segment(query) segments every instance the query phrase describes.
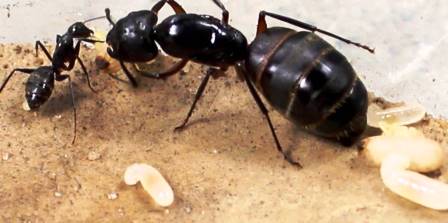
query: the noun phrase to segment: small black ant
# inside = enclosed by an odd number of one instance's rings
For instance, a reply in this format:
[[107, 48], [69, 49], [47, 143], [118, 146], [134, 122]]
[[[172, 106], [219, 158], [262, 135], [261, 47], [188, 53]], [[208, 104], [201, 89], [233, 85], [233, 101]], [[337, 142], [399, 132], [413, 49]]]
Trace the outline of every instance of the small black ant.
[[[144, 76], [154, 78], [163, 78], [176, 73], [184, 67], [189, 60], [225, 70], [230, 66], [234, 66], [239, 76], [243, 77], [250, 92], [266, 119], [278, 149], [290, 163], [300, 166], [299, 162], [292, 159], [287, 152], [283, 151], [266, 108], [257, 92], [256, 88], [277, 111], [296, 124], [318, 135], [329, 138], [335, 139], [345, 145], [353, 144], [360, 136], [366, 127], [367, 94], [366, 89], [345, 57], [327, 42], [314, 33], [320, 33], [367, 50], [373, 54], [373, 49], [303, 22], [281, 15], [264, 11], [259, 12], [256, 38], [249, 44], [243, 34], [228, 24], [229, 14], [220, 0], [212, 0], [222, 11], [222, 20], [210, 16], [187, 13], [175, 0], [160, 0], [149, 10], [135, 11], [114, 23], [110, 16], [110, 10], [106, 9], [106, 17], [113, 26], [107, 36], [108, 52], [111, 57], [118, 59], [125, 73], [133, 85], [138, 85], [123, 62], [137, 63], [153, 60], [158, 54], [157, 43], [168, 55], [181, 59], [175, 65], [161, 72], [155, 73], [144, 72], [135, 67]], [[207, 72], [198, 89], [186, 118], [175, 130], [184, 129], [213, 72]], [[301, 32], [282, 27], [267, 28], [266, 16], [282, 21], [306, 30]], [[166, 3], [175, 11], [175, 15], [169, 16], [157, 25], [157, 13]]]
[[[86, 26], [85, 23], [95, 20], [105, 18], [102, 16], [87, 20], [83, 22], [77, 22], [71, 25], [65, 34], [56, 36], [56, 46], [52, 57], [44, 45], [39, 41], [35, 42], [36, 58], [38, 55], [38, 49], [41, 48], [47, 57], [52, 62], [52, 66], [41, 66], [37, 68], [16, 68], [12, 70], [0, 87], [0, 93], [2, 92], [9, 80], [15, 72], [22, 72], [30, 75], [26, 83], [25, 92], [26, 104], [31, 111], [37, 109], [47, 101], [51, 95], [54, 87], [54, 81], [61, 81], [68, 80], [72, 102], [74, 124], [72, 145], [75, 141], [76, 137], [76, 112], [75, 101], [71, 79], [69, 75], [61, 74], [64, 71], [69, 71], [73, 69], [76, 60], [78, 61], [86, 77], [89, 88], [94, 92], [96, 92], [91, 85], [89, 75], [82, 61], [79, 56], [80, 46], [81, 42], [87, 42], [92, 43], [105, 41], [94, 40], [90, 38], [93, 36], [93, 31]], [[79, 41], [74, 45], [75, 40]]]

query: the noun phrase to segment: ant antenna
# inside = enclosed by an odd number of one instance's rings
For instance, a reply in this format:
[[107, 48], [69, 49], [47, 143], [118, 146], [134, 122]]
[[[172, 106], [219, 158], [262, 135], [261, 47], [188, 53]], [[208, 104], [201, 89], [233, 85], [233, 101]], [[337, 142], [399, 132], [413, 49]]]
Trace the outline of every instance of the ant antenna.
[[85, 23], [83, 24], [90, 22], [101, 19], [105, 19], [107, 17], [105, 16], [98, 16], [100, 17], [96, 17], [88, 19], [82, 22]]

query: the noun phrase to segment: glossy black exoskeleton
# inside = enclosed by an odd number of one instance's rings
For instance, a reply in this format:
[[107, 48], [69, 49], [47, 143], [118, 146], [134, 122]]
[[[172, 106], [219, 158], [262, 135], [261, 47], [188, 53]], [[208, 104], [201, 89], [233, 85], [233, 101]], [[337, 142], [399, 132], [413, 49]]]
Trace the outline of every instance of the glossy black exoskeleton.
[[[336, 139], [346, 146], [354, 143], [366, 128], [367, 96], [366, 89], [345, 57], [329, 44], [318, 36], [314, 32], [320, 32], [373, 52], [374, 51], [366, 46], [355, 43], [309, 25], [280, 15], [262, 11], [259, 16], [259, 24], [256, 38], [250, 45], [244, 67], [251, 81], [270, 103], [274, 108], [299, 126], [324, 137]], [[289, 28], [277, 27], [267, 28], [265, 20], [266, 15], [312, 31], [312, 32], [297, 32]]]
[[[366, 127], [367, 92], [364, 86], [345, 57], [314, 32], [318, 32], [365, 49], [373, 53], [373, 49], [297, 20], [269, 12], [261, 11], [259, 15], [256, 39], [248, 45], [245, 37], [237, 30], [228, 25], [228, 12], [219, 0], [212, 0], [222, 11], [222, 21], [207, 15], [187, 14], [175, 0], [161, 0], [149, 11], [134, 12], [117, 22], [109, 33], [107, 41], [112, 48], [109, 53], [123, 64], [124, 59], [120, 55], [128, 55], [134, 51], [126, 49], [125, 45], [138, 44], [129, 49], [139, 48], [136, 55], [150, 55], [130, 62], [143, 62], [154, 58], [158, 54], [154, 42], [158, 43], [167, 54], [182, 59], [177, 64], [163, 72], [157, 73], [141, 72], [144, 76], [158, 78], [176, 73], [190, 60], [200, 63], [225, 69], [234, 65], [237, 71], [245, 80], [250, 92], [268, 123], [278, 149], [291, 164], [301, 165], [282, 150], [266, 108], [256, 90], [262, 93], [270, 104], [278, 111], [299, 126], [324, 137], [335, 139], [345, 145], [350, 145], [358, 139]], [[184, 129], [213, 72], [208, 72], [198, 88], [194, 101], [184, 121], [176, 130]], [[304, 32], [297, 32], [291, 29], [280, 27], [268, 28], [265, 19], [266, 15], [310, 31]], [[177, 12], [157, 25], [157, 13], [166, 2]], [[131, 75], [123, 65], [124, 72], [134, 81]], [[112, 24], [107, 8], [106, 15]]]
[[[211, 16], [188, 13], [176, 2], [171, 0], [162, 0], [155, 4], [151, 10], [145, 10], [132, 12], [115, 23], [111, 19], [109, 9], [106, 9], [106, 16], [113, 27], [108, 33], [106, 41], [109, 46], [108, 51], [109, 55], [119, 61], [123, 70], [133, 85], [137, 87], [137, 83], [123, 62], [137, 63], [150, 61], [155, 58], [158, 53], [157, 42], [168, 55], [182, 59], [172, 67], [164, 71], [157, 73], [149, 73], [141, 71], [136, 67], [141, 74], [148, 77], [161, 78], [174, 74], [183, 68], [189, 60], [207, 65], [220, 67], [223, 69], [233, 65], [238, 61], [243, 60], [246, 55], [247, 43], [246, 39], [242, 33], [227, 24], [228, 20], [228, 12], [224, 8], [221, 3], [218, 3], [223, 10], [223, 19], [219, 20]], [[157, 12], [167, 3], [172, 7], [176, 14], [165, 19], [159, 24], [157, 24]]]
[[81, 22], [77, 22], [71, 25], [63, 35], [56, 35], [56, 44], [52, 57], [46, 48], [41, 41], [36, 41], [35, 46], [36, 56], [38, 56], [38, 52], [39, 46], [43, 51], [48, 59], [52, 62], [52, 66], [56, 73], [60, 73], [64, 71], [68, 71], [72, 70], [77, 60], [80, 65], [86, 78], [89, 87], [94, 93], [95, 91], [90, 82], [89, 74], [88, 73], [83, 62], [82, 61], [79, 56], [81, 42], [87, 42], [91, 43], [102, 42], [97, 40], [91, 39], [93, 35], [93, 31], [87, 27], [84, 23], [92, 21], [98, 19], [104, 18], [104, 16], [91, 19]]
[[[43, 50], [45, 54], [52, 63], [52, 66], [43, 66], [36, 68], [16, 68], [8, 75], [0, 87], [0, 94], [15, 72], [22, 72], [30, 75], [26, 83], [25, 95], [27, 106], [32, 110], [37, 109], [47, 101], [51, 95], [54, 87], [55, 80], [58, 81], [68, 80], [72, 100], [74, 124], [74, 131], [72, 143], [74, 143], [76, 138], [76, 111], [73, 91], [71, 79], [69, 75], [61, 74], [64, 71], [68, 71], [73, 69], [76, 60], [78, 61], [86, 77], [90, 89], [95, 92], [90, 83], [89, 75], [79, 56], [80, 44], [82, 41], [92, 43], [101, 41], [90, 39], [94, 33], [83, 23], [104, 17], [105, 16], [87, 20], [84, 22], [77, 22], [70, 26], [65, 34], [61, 36], [57, 35], [56, 42], [56, 46], [52, 57], [44, 45], [40, 41], [36, 41], [35, 48], [37, 57], [39, 47]], [[78, 41], [75, 46], [74, 42], [75, 39]]]
[[188, 60], [211, 66], [219, 67], [225, 69], [229, 66], [233, 66], [237, 62], [243, 59], [246, 55], [247, 41], [243, 34], [234, 28], [213, 17], [207, 15], [187, 14], [181, 14], [168, 17], [155, 27], [154, 38], [160, 45], [164, 52], [171, 56]]
[[[329, 32], [291, 18], [269, 12], [261, 11], [259, 15], [256, 36], [249, 46], [246, 59], [236, 65], [237, 71], [244, 76], [248, 87], [269, 122], [268, 112], [257, 93], [255, 88], [264, 95], [267, 101], [279, 112], [298, 126], [323, 137], [334, 139], [346, 146], [352, 145], [359, 138], [366, 128], [366, 118], [368, 100], [366, 89], [345, 57], [328, 43], [314, 33], [318, 32], [359, 47], [374, 53], [374, 50], [364, 45], [349, 40]], [[276, 27], [268, 28], [265, 19], [266, 15], [273, 18], [310, 31], [298, 32], [294, 30], [282, 27]], [[272, 135], [277, 138], [274, 130], [271, 126]], [[278, 149], [282, 151], [280, 145], [276, 139]], [[285, 158], [291, 162], [291, 158], [285, 154]]]

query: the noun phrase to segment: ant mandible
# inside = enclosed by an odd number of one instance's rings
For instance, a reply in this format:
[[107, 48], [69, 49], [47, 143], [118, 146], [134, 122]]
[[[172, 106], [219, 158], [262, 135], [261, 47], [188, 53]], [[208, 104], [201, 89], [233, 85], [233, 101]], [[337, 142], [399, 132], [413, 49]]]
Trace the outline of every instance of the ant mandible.
[[[79, 56], [81, 42], [86, 42], [93, 43], [102, 41], [91, 39], [93, 35], [93, 31], [86, 26], [85, 23], [95, 20], [105, 18], [102, 16], [87, 20], [83, 22], [77, 22], [71, 25], [63, 36], [57, 35], [56, 40], [56, 46], [52, 57], [46, 47], [45, 47], [40, 40], [35, 42], [36, 58], [38, 55], [39, 46], [51, 62], [51, 66], [41, 66], [37, 68], [16, 68], [12, 70], [0, 87], [0, 94], [8, 82], [15, 72], [22, 72], [30, 75], [26, 82], [25, 92], [26, 104], [31, 111], [37, 109], [41, 106], [48, 100], [52, 93], [54, 86], [54, 81], [61, 81], [68, 80], [72, 102], [73, 112], [73, 135], [72, 144], [74, 143], [77, 135], [75, 98], [72, 85], [72, 81], [69, 75], [62, 74], [63, 71], [69, 71], [73, 69], [76, 60], [78, 61], [86, 77], [89, 88], [94, 92], [96, 92], [91, 85], [89, 75], [82, 61]], [[75, 40], [79, 41], [74, 45]]]

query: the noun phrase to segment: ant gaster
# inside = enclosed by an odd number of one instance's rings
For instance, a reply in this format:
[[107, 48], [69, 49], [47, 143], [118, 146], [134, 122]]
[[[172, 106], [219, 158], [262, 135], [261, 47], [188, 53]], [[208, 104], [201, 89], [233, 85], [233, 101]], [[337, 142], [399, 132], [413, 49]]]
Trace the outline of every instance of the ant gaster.
[[[292, 159], [289, 154], [282, 149], [267, 110], [256, 90], [263, 94], [269, 103], [279, 112], [299, 126], [324, 137], [335, 139], [345, 145], [353, 144], [360, 136], [366, 127], [367, 92], [364, 86], [345, 57], [315, 33], [320, 33], [367, 50], [373, 54], [373, 49], [297, 20], [277, 14], [263, 11], [259, 13], [256, 38], [249, 45], [243, 34], [228, 24], [229, 14], [220, 0], [212, 0], [222, 11], [222, 20], [210, 16], [187, 13], [175, 0], [161, 0], [149, 11], [145, 10], [132, 12], [114, 24], [110, 17], [110, 11], [106, 8], [106, 17], [113, 26], [107, 36], [108, 52], [112, 57], [118, 59], [130, 81], [136, 86], [136, 82], [124, 65], [124, 61], [133, 63], [149, 61], [155, 58], [158, 52], [156, 41], [168, 55], [181, 59], [174, 66], [157, 73], [149, 73], [137, 70], [145, 77], [162, 78], [174, 74], [184, 67], [189, 60], [225, 70], [230, 66], [234, 66], [239, 76], [243, 77], [250, 92], [266, 119], [278, 150], [291, 163], [301, 167], [300, 163]], [[207, 72], [201, 83], [188, 113], [182, 124], [174, 129], [180, 130], [185, 127], [213, 72]], [[306, 30], [301, 32], [281, 27], [267, 28], [266, 16], [282, 21]], [[176, 14], [168, 17], [157, 25], [157, 13], [167, 2]]]
[[[51, 66], [43, 66], [36, 68], [16, 68], [12, 70], [0, 87], [0, 94], [8, 82], [15, 72], [22, 72], [30, 75], [26, 82], [25, 95], [27, 106], [32, 110], [38, 109], [41, 106], [48, 100], [52, 93], [54, 86], [54, 81], [61, 81], [68, 80], [72, 102], [73, 110], [73, 134], [72, 145], [75, 141], [76, 137], [76, 112], [75, 101], [72, 84], [70, 76], [62, 73], [64, 71], [69, 71], [73, 69], [76, 60], [78, 61], [86, 77], [89, 88], [94, 92], [96, 92], [91, 85], [89, 75], [82, 61], [79, 56], [80, 46], [81, 42], [86, 42], [93, 43], [101, 41], [91, 39], [93, 31], [86, 26], [85, 23], [98, 19], [104, 18], [103, 16], [81, 22], [76, 22], [69, 27], [66, 33], [61, 36], [57, 34], [56, 41], [56, 46], [52, 57], [46, 47], [38, 40], [35, 44], [36, 56], [38, 56], [38, 49], [41, 48], [47, 57], [52, 62]], [[79, 41], [74, 45], [75, 40]]]

